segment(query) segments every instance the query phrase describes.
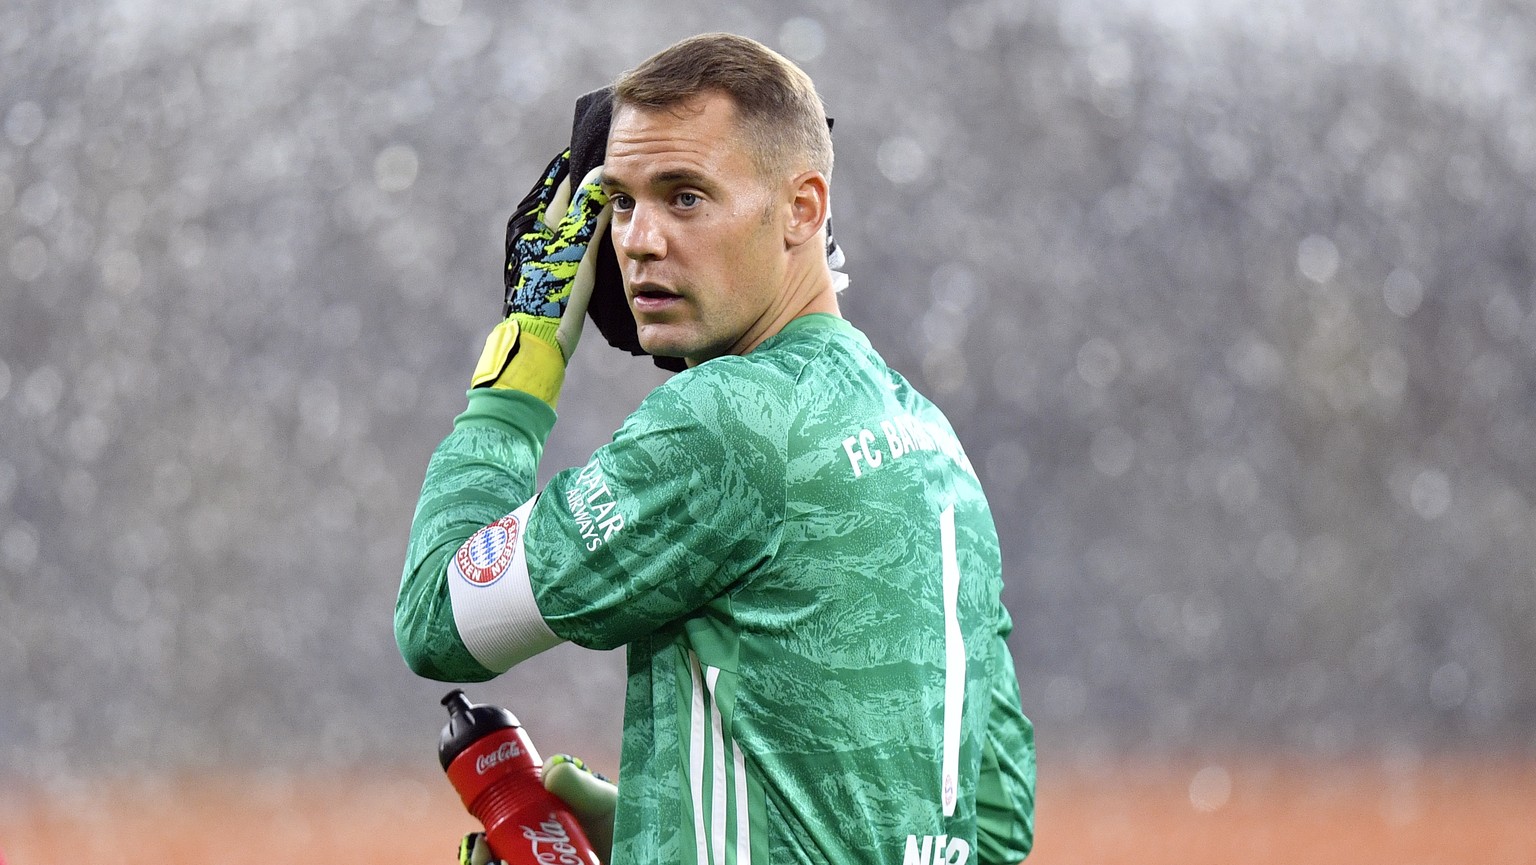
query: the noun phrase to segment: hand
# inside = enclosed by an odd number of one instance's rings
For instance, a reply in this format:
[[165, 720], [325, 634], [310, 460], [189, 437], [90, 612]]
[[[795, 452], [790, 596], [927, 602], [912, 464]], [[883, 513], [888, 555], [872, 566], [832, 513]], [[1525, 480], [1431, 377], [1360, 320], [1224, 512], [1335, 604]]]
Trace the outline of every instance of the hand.
[[602, 165], [594, 166], [581, 181], [573, 196], [568, 173], [571, 150], [566, 150], [549, 164], [541, 181], [530, 192], [509, 220], [507, 229], [504, 316], [525, 316], [524, 331], [542, 336], [541, 327], [551, 334], [559, 327], [562, 337], [557, 340], [567, 360], [575, 349], [591, 288], [591, 265], [585, 286], [576, 285], [583, 263], [596, 256], [594, 240], [601, 236], [609, 220], [608, 198], [596, 181]]
[[618, 788], [605, 777], [592, 771], [579, 758], [559, 753], [546, 761], [542, 770], [542, 779], [545, 787], [567, 804], [585, 832], [594, 850], [603, 862], [609, 861], [612, 847]]
[[474, 832], [466, 835], [461, 839], [458, 854], [458, 865], [506, 865], [500, 860], [494, 860], [484, 832]]
[[573, 192], [568, 174], [569, 150], [554, 159], [508, 221], [504, 306], [505, 320], [491, 333], [472, 380], [473, 387], [500, 387], [526, 390], [553, 405], [563, 380], [564, 366], [576, 348], [595, 276], [596, 241], [606, 228], [611, 211], [597, 180], [600, 166], [591, 170]]
[[[610, 861], [613, 836], [613, 822], [617, 799], [617, 787], [605, 777], [590, 770], [580, 759], [560, 753], [547, 760], [542, 769], [542, 779], [545, 787], [565, 803], [577, 819], [600, 860], [606, 862]], [[483, 832], [475, 832], [462, 837], [459, 849], [458, 865], [497, 865]]]

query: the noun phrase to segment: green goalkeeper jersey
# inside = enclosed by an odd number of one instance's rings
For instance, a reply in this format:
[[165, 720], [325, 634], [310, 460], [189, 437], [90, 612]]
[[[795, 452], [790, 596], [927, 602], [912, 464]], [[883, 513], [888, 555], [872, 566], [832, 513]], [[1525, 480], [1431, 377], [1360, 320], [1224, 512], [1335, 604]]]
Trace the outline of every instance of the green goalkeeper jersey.
[[409, 664], [421, 675], [451, 681], [480, 681], [564, 640], [597, 649], [626, 646], [628, 673], [613, 862], [623, 863], [797, 863], [926, 865], [1017, 862], [1033, 843], [1033, 729], [1021, 710], [1007, 636], [997, 533], [973, 468], [944, 415], [883, 362], [862, 334], [836, 315], [799, 317], [747, 355], [719, 357], [679, 374], [654, 391], [585, 465], [559, 473], [535, 496], [536, 466], [555, 416], [545, 403], [514, 390], [474, 389], [466, 411], [431, 458], [413, 526], [396, 614], [396, 634]]

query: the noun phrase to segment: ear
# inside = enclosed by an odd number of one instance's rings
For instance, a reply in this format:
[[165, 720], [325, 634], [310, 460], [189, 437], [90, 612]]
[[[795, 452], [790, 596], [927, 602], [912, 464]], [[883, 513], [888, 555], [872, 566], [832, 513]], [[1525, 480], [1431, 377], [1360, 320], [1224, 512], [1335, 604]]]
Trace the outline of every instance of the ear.
[[790, 180], [787, 219], [784, 227], [786, 248], [801, 246], [817, 237], [829, 213], [829, 186], [827, 180], [819, 171], [809, 170]]

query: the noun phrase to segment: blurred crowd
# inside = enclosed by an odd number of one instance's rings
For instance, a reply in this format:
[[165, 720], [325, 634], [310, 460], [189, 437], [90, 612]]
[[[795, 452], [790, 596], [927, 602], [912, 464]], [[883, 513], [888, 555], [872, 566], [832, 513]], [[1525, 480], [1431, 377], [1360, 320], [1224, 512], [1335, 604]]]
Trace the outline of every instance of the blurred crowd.
[[[1536, 20], [1518, 2], [995, 0], [967, 3], [560, 4], [474, 0], [323, 0], [317, 3], [11, 0], [0, 14], [0, 779], [115, 767], [430, 760], [444, 687], [414, 679], [400, 661], [389, 629], [407, 529], [426, 458], [458, 410], [481, 340], [500, 312], [502, 231], [509, 211], [568, 132], [573, 99], [679, 37], [710, 29], [758, 37], [810, 71], [836, 120], [832, 212], [850, 266], [843, 312], [949, 413], [988, 490], [1000, 528], [1021, 691], [1047, 754], [1258, 747], [1327, 754], [1469, 748], [1536, 750], [1536, 261]], [[623, 658], [562, 649], [477, 692], [600, 752], [616, 748]], [[544, 473], [583, 462], [665, 372], [603, 345], [593, 329], [574, 363]]]

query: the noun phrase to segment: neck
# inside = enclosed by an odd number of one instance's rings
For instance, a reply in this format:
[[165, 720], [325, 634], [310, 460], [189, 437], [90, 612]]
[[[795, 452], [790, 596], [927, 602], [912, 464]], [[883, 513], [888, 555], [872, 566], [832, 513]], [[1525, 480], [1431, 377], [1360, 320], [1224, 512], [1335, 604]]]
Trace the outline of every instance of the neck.
[[[779, 302], [760, 320], [760, 324], [747, 333], [726, 353], [738, 355], [745, 355], [776, 334], [791, 321], [804, 315], [824, 313], [842, 317], [829, 269], [824, 258], [820, 258], [808, 267], [798, 267], [786, 274], [785, 287], [779, 296]], [[694, 366], [697, 362], [689, 359], [688, 366]]]
[[820, 260], [819, 267], [813, 268], [806, 275], [804, 281], [805, 291], [801, 294], [805, 299], [799, 310], [792, 318], [814, 313], [827, 313], [841, 317], [837, 294], [833, 285], [831, 272], [824, 260]]

